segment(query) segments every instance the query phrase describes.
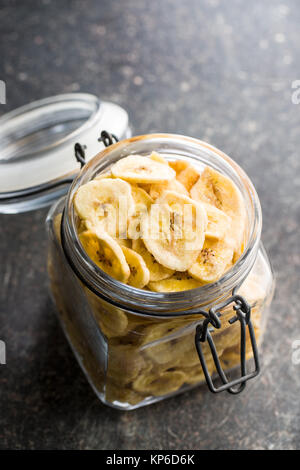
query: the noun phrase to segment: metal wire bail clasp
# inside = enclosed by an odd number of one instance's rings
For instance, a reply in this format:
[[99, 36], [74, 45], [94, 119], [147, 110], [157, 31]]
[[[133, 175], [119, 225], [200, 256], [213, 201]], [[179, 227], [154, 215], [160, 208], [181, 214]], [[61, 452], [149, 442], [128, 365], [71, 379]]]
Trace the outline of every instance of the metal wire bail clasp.
[[[75, 158], [80, 164], [81, 170], [83, 167], [86, 163], [86, 153], [85, 155], [86, 146], [81, 144], [77, 142], [74, 146], [74, 150]], [[105, 130], [104, 129], [101, 133], [100, 137], [98, 138], [98, 142], [102, 142], [103, 143], [105, 147], [107, 147], [119, 141], [115, 134], [112, 134]]]
[[101, 133], [100, 137], [98, 139], [99, 142], [103, 142], [104, 146], [107, 147], [111, 145], [115, 142], [115, 143], [119, 141], [115, 134], [112, 134], [105, 130], [104, 129]]
[[80, 163], [82, 169], [86, 162], [85, 155], [85, 151], [86, 147], [77, 142], [74, 146], [74, 151], [76, 160]]
[[[211, 308], [202, 324], [198, 325], [196, 329], [195, 339], [195, 343], [207, 384], [211, 392], [218, 393], [226, 390], [230, 394], [239, 394], [245, 387], [248, 380], [258, 375], [260, 370], [257, 345], [253, 326], [251, 320], [251, 307], [242, 296], [235, 294], [224, 302]], [[240, 344], [241, 376], [237, 379], [233, 380], [229, 382], [222, 368], [214, 342], [210, 332], [214, 329], [221, 329], [220, 311], [232, 303], [234, 304], [233, 308], [236, 313], [236, 315], [228, 321], [231, 325], [237, 321], [240, 321], [241, 340]], [[207, 341], [211, 351], [217, 373], [222, 381], [223, 385], [217, 388], [215, 387], [209, 372], [207, 366], [203, 351], [202, 344]], [[246, 359], [246, 328], [248, 327], [255, 367], [252, 373], [247, 374]], [[214, 327], [209, 329], [209, 323]]]

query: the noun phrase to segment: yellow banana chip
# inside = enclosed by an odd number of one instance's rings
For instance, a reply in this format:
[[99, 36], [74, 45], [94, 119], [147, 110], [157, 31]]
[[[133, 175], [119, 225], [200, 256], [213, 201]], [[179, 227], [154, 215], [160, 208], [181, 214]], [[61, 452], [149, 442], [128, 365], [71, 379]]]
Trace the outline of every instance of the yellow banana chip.
[[206, 167], [195, 185], [191, 189], [190, 193], [192, 198], [196, 200], [205, 202], [214, 206], [228, 215], [232, 221], [227, 239], [232, 245], [234, 249], [239, 249], [243, 241], [246, 223], [246, 212], [241, 193], [235, 184], [227, 177], [209, 167]]
[[142, 369], [146, 364], [141, 353], [135, 348], [130, 345], [124, 345], [110, 345], [109, 348], [108, 362], [107, 373], [108, 377], [113, 380], [117, 384], [124, 384], [129, 383], [139, 375]]
[[193, 167], [193, 166], [189, 165], [188, 166], [177, 174], [177, 180], [184, 185], [187, 190], [190, 191], [190, 190], [194, 185], [196, 183], [200, 176], [199, 172]]
[[126, 314], [120, 309], [108, 303], [99, 297], [94, 294], [89, 290], [85, 289], [88, 301], [90, 305], [96, 320], [98, 323], [102, 332], [107, 338], [111, 338], [123, 336], [127, 333], [128, 327], [128, 318]]
[[165, 395], [173, 392], [179, 389], [185, 381], [185, 374], [180, 371], [167, 371], [157, 376], [156, 374], [150, 375], [149, 373], [145, 375], [141, 375], [134, 380], [133, 385], [134, 390], [138, 392], [155, 396]]
[[79, 239], [88, 255], [102, 270], [112, 277], [118, 280], [118, 281], [126, 283], [130, 275], [130, 270], [122, 250], [118, 243], [108, 235], [98, 229], [97, 228], [96, 233], [88, 230], [79, 235]]
[[168, 182], [162, 183], [158, 183], [150, 185], [149, 190], [149, 194], [153, 200], [155, 200], [160, 197], [161, 197], [164, 191], [174, 191], [180, 194], [184, 195], [189, 196], [189, 192], [187, 190], [184, 185], [175, 179]]
[[166, 279], [154, 282], [149, 282], [148, 287], [151, 290], [157, 292], [175, 292], [189, 290], [199, 287], [204, 284], [195, 279], [190, 275], [184, 272], [176, 272], [170, 277]]
[[107, 172], [101, 173], [97, 175], [94, 179], [95, 180], [100, 180], [108, 178], [113, 178], [113, 176], [111, 172], [109, 171]]
[[268, 287], [264, 281], [262, 276], [260, 276], [253, 272], [254, 273], [250, 273], [238, 291], [238, 294], [244, 297], [251, 306], [254, 306], [258, 304], [262, 304], [267, 296], [267, 289]]
[[153, 160], [148, 157], [137, 155], [131, 155], [118, 161], [111, 169], [112, 173], [115, 177], [120, 178], [133, 183], [153, 183], [167, 181], [175, 178], [176, 174], [170, 167], [162, 163]]
[[116, 238], [115, 241], [122, 247], [130, 248], [132, 247], [132, 243], [130, 239], [128, 238], [124, 239]]
[[127, 283], [132, 286], [140, 289], [147, 285], [150, 279], [150, 274], [148, 269], [144, 260], [140, 255], [130, 248], [122, 247], [123, 252], [130, 270], [130, 275]]
[[153, 200], [151, 196], [143, 189], [137, 186], [133, 185], [132, 184], [131, 189], [133, 198], [136, 206], [144, 206], [148, 209], [154, 201]]
[[188, 273], [195, 279], [203, 283], [211, 283], [217, 281], [224, 273], [233, 256], [233, 249], [223, 241], [217, 241], [209, 239], [205, 240], [203, 248], [196, 262], [188, 269]]
[[54, 231], [58, 241], [61, 241], [61, 227], [62, 213], [60, 213], [55, 216], [53, 224]]
[[159, 153], [153, 151], [150, 155], [150, 158], [155, 161], [156, 161], [165, 165], [168, 165], [168, 161], [163, 158]]
[[143, 218], [147, 215], [150, 207], [153, 202], [153, 200], [147, 192], [143, 189], [136, 186], [132, 185], [132, 193], [135, 204], [135, 209], [133, 214], [129, 217], [128, 222], [128, 237], [133, 240], [135, 240], [141, 237], [141, 222]]
[[203, 246], [204, 240], [204, 235], [207, 225], [207, 217], [203, 205], [199, 204], [188, 197], [177, 193], [173, 191], [165, 191], [161, 197], [151, 207], [150, 213], [142, 219], [142, 236], [145, 246], [159, 263], [168, 268], [180, 271], [185, 271], [195, 262]]
[[208, 238], [219, 239], [223, 239], [227, 232], [230, 227], [231, 220], [229, 216], [211, 204], [203, 203], [207, 215], [208, 221], [207, 230], [206, 228], [205, 237]]
[[113, 277], [135, 287], [158, 292], [174, 292], [196, 288], [204, 284], [217, 281], [235, 262], [245, 247], [246, 225], [246, 213], [241, 194], [236, 185], [223, 175], [209, 167], [205, 167], [201, 175], [190, 163], [184, 160], [168, 161], [156, 151], [147, 156], [131, 155], [121, 159], [108, 171], [98, 175], [95, 179], [80, 187], [74, 197], [74, 206], [78, 216], [77, 231], [91, 258], [106, 272]]
[[141, 332], [141, 345], [148, 344], [158, 340], [164, 339], [172, 335], [185, 326], [186, 322], [182, 319], [172, 319], [168, 320], [160, 321], [158, 323], [154, 323], [145, 327]]
[[[192, 367], [183, 368], [182, 371], [185, 375], [185, 381], [187, 384], [194, 385], [202, 382], [206, 379], [205, 378], [201, 365], [199, 364], [198, 366]], [[212, 364], [207, 364], [207, 366], [210, 376], [212, 373], [214, 368]]]
[[167, 268], [158, 263], [154, 257], [146, 248], [142, 240], [138, 239], [132, 241], [132, 247], [134, 251], [141, 255], [144, 260], [149, 271], [150, 277], [150, 281], [158, 281], [170, 277], [175, 272]]
[[77, 191], [74, 197], [74, 206], [76, 211], [80, 218], [86, 220], [90, 229], [94, 226], [101, 226], [107, 233], [113, 237], [126, 238], [127, 234], [127, 219], [134, 211], [134, 201], [131, 192], [131, 186], [126, 182], [120, 179], [105, 178], [105, 179], [91, 181], [80, 187]]
[[171, 168], [175, 170], [177, 176], [179, 176], [177, 175], [191, 165], [187, 162], [188, 161], [178, 159], [178, 160], [173, 161], [169, 161], [168, 163]]

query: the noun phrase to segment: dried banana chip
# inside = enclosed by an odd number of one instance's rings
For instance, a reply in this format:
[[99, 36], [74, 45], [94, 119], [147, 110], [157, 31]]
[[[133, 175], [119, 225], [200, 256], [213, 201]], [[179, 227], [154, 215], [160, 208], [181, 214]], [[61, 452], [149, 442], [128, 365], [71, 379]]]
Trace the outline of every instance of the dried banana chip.
[[189, 290], [199, 287], [204, 284], [195, 279], [190, 275], [184, 272], [176, 272], [170, 277], [166, 279], [158, 281], [153, 282], [153, 281], [149, 282], [148, 287], [151, 290], [157, 292], [175, 292]]
[[110, 305], [103, 301], [102, 305], [100, 304], [96, 306], [92, 305], [93, 312], [102, 332], [108, 339], [123, 336], [127, 334], [128, 328], [128, 319], [125, 313], [121, 310], [114, 306]]
[[125, 239], [116, 238], [115, 241], [122, 247], [130, 248], [132, 247], [132, 243], [130, 239], [129, 238]]
[[195, 262], [203, 246], [204, 240], [204, 235], [207, 225], [207, 217], [202, 205], [197, 203], [187, 196], [181, 195], [173, 191], [166, 191], [151, 207], [150, 214], [142, 219], [142, 236], [145, 246], [159, 263], [168, 268], [180, 271], [185, 271]]
[[233, 247], [234, 249], [238, 250], [243, 242], [243, 240], [246, 224], [246, 212], [241, 193], [235, 184], [227, 177], [209, 167], [206, 167], [195, 185], [190, 189], [191, 197], [196, 200], [205, 202], [216, 207], [227, 214], [231, 220], [231, 224], [227, 239]]
[[121, 345], [109, 345], [108, 360], [107, 372], [107, 376], [114, 381], [115, 384], [125, 384], [129, 383], [139, 375], [141, 371], [146, 365], [145, 361], [142, 355], [139, 350], [131, 345]]
[[133, 240], [139, 239], [141, 236], [141, 222], [143, 217], [147, 216], [150, 207], [153, 202], [153, 200], [145, 190], [136, 186], [132, 185], [132, 193], [135, 204], [135, 209], [133, 214], [129, 217], [128, 222], [128, 237]]
[[188, 166], [177, 174], [177, 180], [184, 185], [188, 192], [193, 187], [201, 175], [199, 173], [193, 166], [189, 165]]
[[[186, 383], [191, 385], [195, 385], [204, 381], [205, 377], [201, 366], [199, 363], [199, 365], [195, 367], [191, 367], [183, 368], [182, 371], [185, 375], [185, 381]], [[211, 375], [214, 369], [213, 365], [211, 364], [207, 364], [208, 371], [210, 375]]]
[[168, 165], [168, 161], [164, 159], [162, 155], [157, 152], [153, 151], [150, 155], [150, 158], [155, 161], [161, 163], [165, 165]]
[[216, 282], [224, 273], [233, 256], [233, 248], [223, 241], [217, 241], [208, 239], [204, 241], [204, 245], [196, 262], [188, 269], [188, 273], [195, 279], [203, 283], [209, 283]]
[[134, 211], [134, 201], [131, 192], [131, 186], [126, 182], [120, 179], [105, 178], [105, 179], [91, 181], [80, 187], [77, 191], [74, 197], [74, 205], [77, 213], [81, 219], [86, 220], [86, 224], [88, 228], [93, 230], [93, 226], [99, 226], [114, 238], [127, 238], [127, 219]]
[[135, 405], [143, 401], [144, 397], [136, 392], [129, 388], [117, 386], [110, 381], [106, 385], [105, 396], [106, 400], [110, 403], [118, 402], [124, 405], [128, 404], [131, 405]]
[[179, 173], [186, 169], [186, 168], [190, 166], [190, 165], [186, 160], [182, 160], [178, 159], [179, 160], [169, 161], [168, 163], [171, 168], [175, 170], [177, 177]]
[[170, 277], [175, 272], [167, 268], [158, 263], [154, 257], [146, 248], [142, 240], [138, 239], [132, 241], [132, 246], [133, 250], [140, 254], [143, 258], [146, 264], [150, 274], [150, 281], [158, 281]]
[[130, 275], [130, 270], [122, 250], [118, 243], [108, 235], [96, 228], [94, 233], [89, 230], [84, 232], [79, 235], [79, 238], [85, 250], [90, 258], [105, 272], [112, 277], [118, 280], [118, 281], [126, 283]]
[[139, 206], [144, 206], [148, 209], [154, 201], [153, 200], [151, 196], [143, 189], [137, 186], [133, 185], [131, 185], [131, 190], [135, 205], [136, 206], [141, 207]]
[[185, 374], [180, 371], [167, 371], [159, 375], [155, 374], [150, 375], [149, 373], [144, 375], [140, 375], [133, 383], [133, 388], [138, 392], [155, 396], [159, 396], [168, 394], [174, 392], [180, 388], [185, 381]]
[[230, 227], [231, 220], [229, 216], [211, 204], [203, 203], [207, 215], [208, 221], [207, 230], [206, 228], [205, 236], [206, 238], [219, 239], [223, 239], [227, 232]]
[[84, 288], [88, 302], [90, 306], [94, 316], [96, 320], [99, 325], [102, 332], [107, 338], [111, 338], [123, 336], [127, 333], [128, 325], [128, 318], [124, 311], [107, 302], [92, 292], [88, 288]]
[[130, 248], [122, 247], [123, 252], [130, 270], [130, 275], [127, 284], [140, 289], [147, 285], [150, 279], [150, 274], [148, 269], [144, 260], [140, 255]]
[[186, 325], [186, 321], [182, 319], [169, 319], [171, 320], [158, 321], [160, 322], [149, 325], [145, 327], [141, 330], [141, 345], [145, 345], [161, 339], [165, 339], [172, 335], [182, 328]]
[[109, 178], [113, 178], [113, 176], [111, 172], [112, 171], [108, 171], [108, 172], [101, 173], [97, 175], [94, 179], [95, 180], [100, 180]]
[[176, 173], [169, 166], [153, 160], [148, 157], [137, 155], [131, 155], [118, 161], [111, 169], [112, 173], [115, 177], [120, 178], [133, 183], [151, 183], [167, 181], [175, 178]]
[[184, 185], [175, 179], [168, 182], [162, 183], [158, 183], [150, 185], [148, 190], [149, 194], [153, 200], [155, 200], [160, 197], [161, 197], [164, 191], [174, 191], [180, 194], [184, 195], [189, 196], [189, 192], [187, 190]]
[[264, 282], [262, 277], [250, 272], [250, 273], [238, 291], [238, 294], [244, 297], [251, 306], [257, 305], [258, 304], [262, 304], [267, 296], [267, 287]]
[[182, 330], [181, 332], [182, 326], [176, 329], [175, 331], [164, 337], [162, 336], [160, 341], [159, 339], [154, 342], [150, 342], [143, 346], [143, 350], [146, 356], [154, 362], [160, 365], [164, 365], [168, 364], [175, 368], [176, 365], [185, 366], [191, 366], [199, 363], [199, 359], [194, 340], [195, 331], [193, 329], [192, 333], [186, 333]]
[[58, 241], [60, 242], [61, 240], [61, 227], [62, 213], [60, 213], [56, 215], [53, 222], [53, 228]]

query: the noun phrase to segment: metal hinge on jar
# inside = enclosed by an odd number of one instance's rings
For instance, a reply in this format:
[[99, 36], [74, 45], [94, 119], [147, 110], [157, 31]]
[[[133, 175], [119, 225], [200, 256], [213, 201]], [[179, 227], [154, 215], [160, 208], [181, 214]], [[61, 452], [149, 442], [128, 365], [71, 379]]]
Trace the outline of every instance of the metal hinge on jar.
[[[107, 131], [103, 130], [101, 133], [100, 137], [98, 138], [98, 142], [102, 142], [103, 143], [105, 147], [107, 147], [119, 141], [117, 137], [113, 134], [112, 134]], [[77, 142], [74, 147], [75, 156], [76, 160], [80, 163], [82, 169], [86, 162], [85, 157], [85, 153], [86, 147]]]
[[[206, 315], [206, 319], [196, 327], [195, 343], [201, 364], [209, 390], [214, 393], [219, 393], [226, 390], [229, 394], [239, 394], [245, 387], [247, 381], [255, 377], [259, 374], [260, 370], [257, 345], [253, 326], [251, 320], [251, 307], [243, 297], [234, 293], [233, 296], [222, 303], [212, 307]], [[232, 303], [234, 304], [233, 308], [237, 314], [228, 321], [231, 325], [238, 321], [240, 322], [241, 334], [240, 348], [241, 368], [241, 376], [237, 379], [229, 381], [222, 368], [214, 342], [211, 333], [215, 329], [221, 329], [220, 311]], [[217, 373], [223, 383], [220, 387], [216, 388], [208, 369], [204, 355], [202, 346], [206, 341], [209, 345]], [[246, 331], [247, 327], [249, 332], [255, 367], [253, 373], [247, 373], [246, 362]], [[208, 328], [210, 324], [214, 328]]]

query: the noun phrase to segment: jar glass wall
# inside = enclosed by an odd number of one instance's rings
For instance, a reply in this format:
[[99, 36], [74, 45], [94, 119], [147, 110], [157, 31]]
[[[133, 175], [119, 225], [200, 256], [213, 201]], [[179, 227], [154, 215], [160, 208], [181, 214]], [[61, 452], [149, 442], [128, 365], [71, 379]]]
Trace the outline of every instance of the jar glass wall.
[[[165, 135], [149, 135], [125, 140], [108, 148], [88, 163], [73, 184], [66, 199], [60, 200], [51, 210], [46, 221], [50, 240], [49, 247], [48, 266], [52, 291], [64, 330], [74, 352], [89, 381], [100, 399], [108, 405], [123, 409], [130, 409], [145, 405], [191, 388], [203, 382], [204, 378], [194, 340], [196, 327], [205, 317], [195, 314], [199, 309], [208, 309], [213, 305], [230, 297], [234, 288], [252, 305], [252, 321], [257, 338], [261, 339], [266, 316], [273, 292], [273, 276], [267, 256], [260, 242], [261, 222], [261, 212], [258, 197], [248, 177], [231, 159], [216, 149], [200, 141], [181, 136]], [[209, 165], [229, 177], [241, 191], [247, 212], [247, 242], [243, 253], [233, 266], [218, 282], [187, 291], [170, 293], [158, 293], [134, 288], [112, 279], [91, 262], [79, 242], [76, 227], [76, 217], [72, 203], [74, 194], [79, 187], [110, 167], [115, 161], [132, 153], [148, 154], [153, 150], [159, 151], [167, 159], [187, 159], [200, 170], [205, 165]], [[212, 334], [224, 370], [231, 369], [240, 364], [240, 331], [239, 322], [232, 324], [227, 322], [234, 316], [232, 305], [222, 310], [222, 327]], [[206, 342], [203, 348], [210, 374], [214, 372], [214, 364]], [[247, 359], [252, 355], [249, 337], [247, 343]], [[64, 241], [64, 250], [61, 245], [61, 228]]]

